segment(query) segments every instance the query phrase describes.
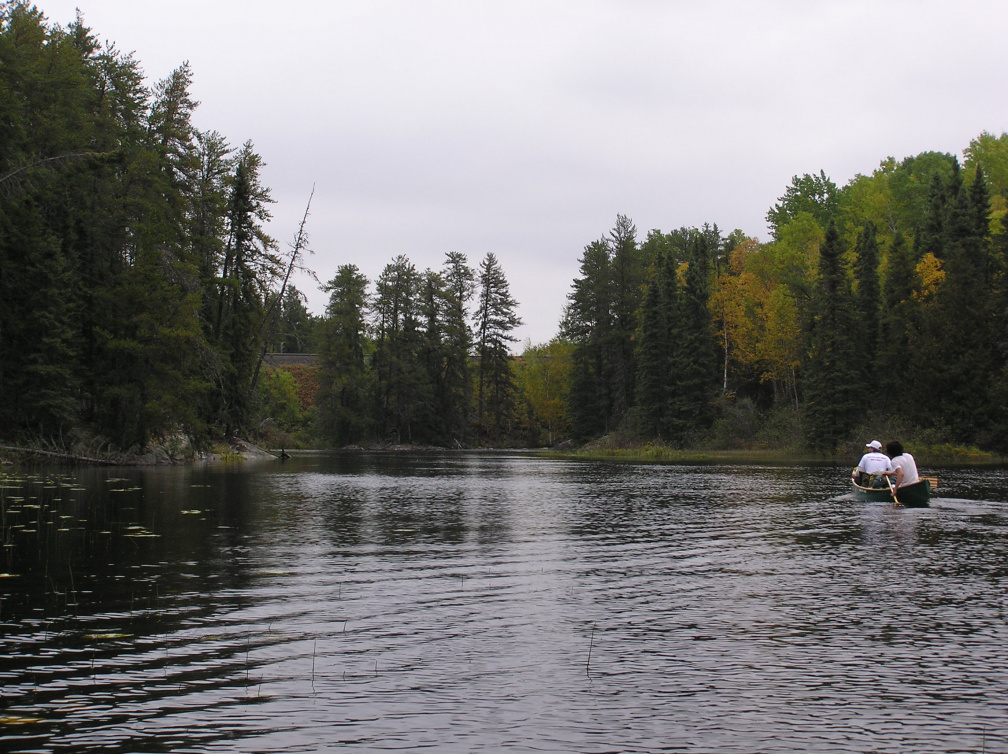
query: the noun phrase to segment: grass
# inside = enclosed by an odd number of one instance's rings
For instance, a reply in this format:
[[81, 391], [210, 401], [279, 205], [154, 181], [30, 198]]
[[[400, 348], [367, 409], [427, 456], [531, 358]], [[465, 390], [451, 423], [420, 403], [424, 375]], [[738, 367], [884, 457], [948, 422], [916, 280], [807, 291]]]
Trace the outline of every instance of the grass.
[[[712, 448], [708, 447], [678, 448], [655, 442], [622, 441], [608, 437], [574, 449], [563, 451], [547, 451], [550, 457], [589, 460], [604, 460], [643, 463], [643, 462], [693, 464], [815, 464], [856, 465], [863, 452], [860, 441], [852, 441], [846, 448], [834, 455], [819, 453], [792, 445], [783, 447]], [[915, 442], [910, 438], [904, 443], [908, 452], [913, 454], [919, 466], [988, 466], [1008, 464], [1008, 459], [999, 454], [969, 446], [943, 442]]]

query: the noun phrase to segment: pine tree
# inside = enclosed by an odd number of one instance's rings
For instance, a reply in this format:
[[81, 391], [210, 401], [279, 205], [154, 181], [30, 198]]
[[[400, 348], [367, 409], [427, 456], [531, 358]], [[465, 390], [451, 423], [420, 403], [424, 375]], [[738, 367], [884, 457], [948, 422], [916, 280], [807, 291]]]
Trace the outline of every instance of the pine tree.
[[510, 295], [509, 284], [493, 252], [488, 252], [480, 265], [478, 279], [478, 301], [476, 313], [477, 352], [479, 357], [477, 380], [477, 420], [483, 437], [500, 442], [509, 433], [514, 408], [515, 384], [511, 364], [512, 360], [509, 345], [517, 340], [511, 333], [523, 322], [516, 313], [518, 302]]
[[444, 418], [447, 439], [456, 443], [465, 441], [468, 436], [468, 425], [472, 402], [472, 383], [469, 363], [472, 350], [473, 335], [469, 322], [469, 304], [475, 292], [475, 275], [465, 255], [458, 252], [448, 252], [443, 267], [445, 306], [443, 314], [444, 354], [444, 392], [441, 413]]
[[447, 429], [445, 408], [449, 402], [446, 379], [445, 323], [446, 298], [443, 280], [439, 274], [429, 269], [424, 271], [420, 279], [420, 317], [423, 327], [419, 345], [419, 361], [425, 373], [425, 381], [430, 387], [430, 401], [418, 407], [417, 420], [418, 430], [416, 438], [427, 443], [443, 444], [446, 440]]

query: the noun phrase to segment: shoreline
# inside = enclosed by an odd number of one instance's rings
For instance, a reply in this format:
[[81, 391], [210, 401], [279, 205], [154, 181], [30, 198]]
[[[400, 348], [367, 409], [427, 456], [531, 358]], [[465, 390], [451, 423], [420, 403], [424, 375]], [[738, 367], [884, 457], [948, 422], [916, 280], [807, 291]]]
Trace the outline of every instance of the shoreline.
[[[492, 452], [531, 453], [559, 460], [604, 461], [624, 463], [754, 465], [759, 464], [845, 466], [855, 465], [860, 457], [856, 452], [828, 455], [801, 450], [770, 448], [730, 449], [678, 449], [656, 444], [602, 447], [591, 444], [579, 447], [530, 448], [500, 447], [449, 448], [426, 445], [391, 444], [370, 446], [352, 445], [341, 448], [296, 448], [266, 449], [250, 441], [236, 439], [227, 445], [219, 444], [209, 451], [201, 452], [186, 448], [187, 452], [174, 451], [162, 445], [153, 445], [144, 452], [93, 453], [83, 448], [59, 450], [4, 444], [0, 444], [0, 463], [48, 463], [93, 466], [120, 466], [141, 467], [222, 464], [284, 459], [300, 453], [433, 453]], [[1008, 458], [975, 448], [939, 446], [917, 448], [914, 455], [919, 465], [937, 467], [977, 467], [1008, 466]]]
[[254, 443], [242, 440], [236, 440], [227, 446], [217, 445], [212, 450], [204, 452], [195, 451], [189, 448], [187, 452], [174, 451], [161, 445], [152, 445], [143, 452], [97, 452], [84, 448], [75, 448], [56, 450], [36, 447], [0, 444], [0, 464], [27, 463], [49, 463], [87, 466], [130, 467], [179, 466], [240, 462], [271, 459], [280, 460], [280, 455], [261, 448]]

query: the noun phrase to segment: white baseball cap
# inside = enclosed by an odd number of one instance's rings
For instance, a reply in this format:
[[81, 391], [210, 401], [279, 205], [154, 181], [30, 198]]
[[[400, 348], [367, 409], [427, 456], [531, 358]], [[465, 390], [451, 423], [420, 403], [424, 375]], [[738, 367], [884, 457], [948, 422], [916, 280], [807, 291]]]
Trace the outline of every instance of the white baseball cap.
[[866, 444], [866, 446], [875, 450], [880, 450], [882, 446], [878, 440], [873, 440]]

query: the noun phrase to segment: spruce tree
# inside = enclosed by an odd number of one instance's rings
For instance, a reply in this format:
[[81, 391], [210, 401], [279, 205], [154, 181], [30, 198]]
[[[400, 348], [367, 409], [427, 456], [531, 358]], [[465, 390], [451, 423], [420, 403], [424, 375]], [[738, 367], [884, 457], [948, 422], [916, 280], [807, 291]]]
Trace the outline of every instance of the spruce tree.
[[378, 432], [381, 437], [400, 443], [411, 443], [421, 438], [413, 436], [416, 430], [422, 436], [421, 419], [433, 400], [431, 385], [421, 359], [422, 331], [420, 297], [420, 277], [414, 265], [402, 254], [385, 267], [377, 281], [374, 307], [376, 346], [374, 361], [376, 398], [375, 411]]
[[917, 419], [916, 402], [913, 395], [913, 386], [919, 377], [919, 361], [923, 354], [916, 347], [920, 330], [920, 308], [919, 281], [911, 248], [901, 232], [897, 232], [889, 251], [883, 296], [883, 304], [880, 320], [881, 341], [878, 351], [878, 370], [882, 399], [879, 409], [886, 412], [897, 412], [912, 419]]
[[872, 400], [877, 392], [872, 387], [876, 381], [877, 371], [877, 359], [880, 329], [880, 290], [878, 274], [879, 254], [875, 226], [868, 221], [859, 231], [855, 253], [854, 273], [856, 288], [854, 300], [855, 312], [859, 325], [862, 375], [861, 388], [864, 396], [869, 397], [869, 404], [877, 408], [877, 401]]
[[857, 321], [854, 315], [850, 280], [844, 264], [840, 239], [835, 224], [830, 222], [820, 252], [818, 272], [819, 278], [812, 302], [812, 322], [809, 337], [809, 355], [805, 385], [805, 410], [807, 443], [815, 450], [832, 453], [847, 439], [861, 412], [858, 385], [860, 376], [858, 346], [858, 339], [864, 324]]
[[335, 277], [323, 287], [330, 295], [322, 326], [320, 359], [319, 389], [317, 399], [319, 425], [324, 437], [337, 446], [359, 442], [367, 437], [371, 430], [368, 399], [370, 394], [369, 377], [365, 364], [365, 353], [367, 348], [366, 317], [368, 302], [368, 281], [355, 265], [348, 264], [338, 267]]
[[990, 437], [994, 419], [994, 376], [1000, 372], [1005, 359], [996, 346], [1000, 338], [1003, 313], [997, 307], [998, 285], [1003, 273], [1003, 259], [992, 249], [987, 223], [983, 221], [989, 211], [989, 200], [982, 173], [978, 171], [974, 187], [970, 188], [955, 180], [948, 189], [957, 191], [949, 201], [943, 248], [943, 280], [938, 287], [924, 323], [928, 347], [941, 357], [928, 362], [926, 387], [919, 394], [921, 402], [931, 408], [931, 421], [949, 428], [959, 441], [983, 442]]
[[612, 369], [608, 348], [613, 339], [612, 284], [610, 249], [606, 241], [598, 240], [585, 247], [580, 266], [581, 276], [574, 280], [561, 325], [562, 335], [575, 345], [569, 398], [573, 429], [576, 437], [584, 439], [608, 432], [613, 418]]
[[668, 400], [669, 356], [668, 328], [664, 279], [668, 262], [664, 254], [659, 252], [648, 278], [642, 303], [637, 344], [637, 386], [636, 401], [641, 429], [648, 437], [659, 438], [664, 434], [664, 416]]
[[708, 302], [710, 295], [710, 266], [711, 252], [707, 237], [700, 233], [694, 233], [690, 246], [689, 260], [681, 293], [676, 300], [666, 300], [666, 307], [669, 324], [668, 335], [670, 346], [670, 378], [668, 407], [666, 419], [669, 435], [675, 442], [686, 443], [692, 433], [708, 425], [712, 417], [712, 400], [717, 390], [717, 368], [711, 318]]
[[628, 217], [618, 214], [616, 224], [610, 232], [608, 239], [611, 281], [611, 300], [612, 328], [608, 335], [606, 351], [611, 367], [611, 383], [609, 391], [613, 401], [612, 412], [617, 419], [622, 418], [634, 402], [636, 372], [634, 339], [638, 325], [638, 316], [642, 298], [644, 278], [646, 272], [640, 247], [636, 240], [636, 228]]

